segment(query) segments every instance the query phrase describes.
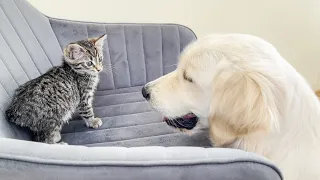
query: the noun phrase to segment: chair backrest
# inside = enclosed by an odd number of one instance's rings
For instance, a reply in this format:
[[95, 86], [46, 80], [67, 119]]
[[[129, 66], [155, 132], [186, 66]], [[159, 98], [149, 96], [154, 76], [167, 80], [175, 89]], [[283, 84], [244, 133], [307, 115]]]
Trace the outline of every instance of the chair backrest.
[[4, 112], [14, 93], [14, 90], [20, 85], [31, 79], [38, 77], [41, 74], [45, 72], [54, 65], [60, 64], [61, 58], [61, 49], [52, 29], [48, 18], [43, 15], [24, 0], [0, 0], [0, 111], [0, 137], [6, 137], [24, 139], [29, 139], [30, 137], [25, 133], [13, 125], [8, 123], [4, 116]]
[[62, 49], [66, 44], [72, 41], [89, 37], [94, 37], [102, 34], [107, 33], [107, 37], [104, 49], [104, 64], [112, 64], [112, 73], [102, 72], [101, 74], [101, 81], [98, 90], [108, 90], [142, 85], [161, 76], [170, 72], [176, 68], [177, 58], [186, 45], [196, 38], [193, 32], [189, 29], [181, 25], [165, 24], [104, 24], [84, 22], [79, 22], [55, 19], [51, 18], [50, 22]]
[[180, 25], [168, 24], [108, 24], [88, 22], [80, 22], [49, 18], [45, 16], [24, 0], [0, 0], [0, 137], [16, 138], [30, 140], [30, 133], [8, 122], [5, 118], [4, 113], [17, 87], [31, 79], [33, 79], [44, 73], [53, 66], [60, 65], [62, 53], [62, 49], [70, 42], [92, 37], [98, 36], [104, 33], [108, 34], [104, 48], [104, 59], [106, 68], [111, 67], [112, 71], [101, 73], [101, 79], [98, 90], [109, 90], [137, 86], [141, 86], [150, 81], [170, 72], [176, 68], [177, 58], [184, 47], [196, 38], [195, 34], [188, 28]]

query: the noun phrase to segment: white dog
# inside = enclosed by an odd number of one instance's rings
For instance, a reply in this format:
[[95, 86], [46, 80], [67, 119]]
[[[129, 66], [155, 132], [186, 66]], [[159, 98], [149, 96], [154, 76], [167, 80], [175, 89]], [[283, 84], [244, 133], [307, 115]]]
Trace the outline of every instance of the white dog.
[[319, 100], [303, 77], [283, 58], [271, 44], [255, 36], [240, 34], [226, 34], [224, 35], [211, 35], [191, 43], [182, 53], [176, 70], [147, 84], [143, 89], [143, 94], [153, 108], [163, 114], [167, 121], [174, 121], [178, 118], [186, 120], [197, 117], [200, 123], [208, 125], [211, 141], [218, 147], [237, 148], [262, 155], [274, 162], [281, 169], [285, 180], [320, 180], [320, 105]]

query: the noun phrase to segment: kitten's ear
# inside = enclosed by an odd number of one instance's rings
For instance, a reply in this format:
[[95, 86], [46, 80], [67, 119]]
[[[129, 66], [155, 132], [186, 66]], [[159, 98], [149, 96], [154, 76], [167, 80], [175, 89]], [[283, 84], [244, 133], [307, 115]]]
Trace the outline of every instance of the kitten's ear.
[[104, 40], [106, 39], [107, 35], [108, 34], [103, 34], [103, 35], [99, 37], [94, 39], [94, 43], [96, 47], [102, 49], [102, 48], [104, 44]]
[[81, 46], [77, 44], [72, 43], [70, 44], [65, 48], [64, 55], [70, 59], [73, 60], [77, 60], [83, 57], [85, 53], [85, 51]]

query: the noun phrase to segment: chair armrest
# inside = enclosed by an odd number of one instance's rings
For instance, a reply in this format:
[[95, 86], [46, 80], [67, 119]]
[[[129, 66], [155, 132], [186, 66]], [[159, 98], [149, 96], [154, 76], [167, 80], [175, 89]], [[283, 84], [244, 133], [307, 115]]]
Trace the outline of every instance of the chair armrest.
[[252, 179], [267, 180], [278, 180], [282, 179], [280, 171], [270, 162], [266, 159], [255, 154], [233, 149], [208, 148], [192, 147], [134, 147], [130, 148], [122, 147], [91, 147], [67, 145], [54, 145], [10, 139], [0, 138], [1, 149], [0, 150], [0, 172], [2, 179], [22, 179], [26, 177], [29, 179], [117, 179], [150, 179], [154, 180], [161, 179], [215, 179], [224, 180], [239, 179], [248, 180]]

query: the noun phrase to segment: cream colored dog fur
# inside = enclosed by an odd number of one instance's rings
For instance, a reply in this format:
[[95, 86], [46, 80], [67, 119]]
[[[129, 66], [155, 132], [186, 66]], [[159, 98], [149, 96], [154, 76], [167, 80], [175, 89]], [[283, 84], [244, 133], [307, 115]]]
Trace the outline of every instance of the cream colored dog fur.
[[223, 34], [219, 35], [209, 35], [190, 44], [182, 53], [176, 70], [147, 84], [145, 87], [150, 95], [149, 102], [153, 108], [169, 118], [181, 117], [191, 112], [200, 118], [199, 124], [206, 126], [210, 129], [210, 137], [215, 146], [222, 147], [236, 148], [262, 155], [274, 162], [282, 171], [285, 180], [320, 180], [320, 104], [318, 99], [307, 82], [278, 52], [272, 45], [260, 38], [251, 35], [239, 34]]

